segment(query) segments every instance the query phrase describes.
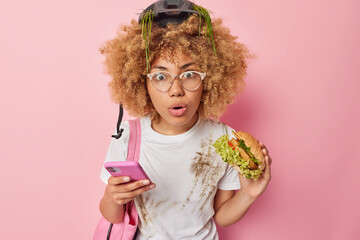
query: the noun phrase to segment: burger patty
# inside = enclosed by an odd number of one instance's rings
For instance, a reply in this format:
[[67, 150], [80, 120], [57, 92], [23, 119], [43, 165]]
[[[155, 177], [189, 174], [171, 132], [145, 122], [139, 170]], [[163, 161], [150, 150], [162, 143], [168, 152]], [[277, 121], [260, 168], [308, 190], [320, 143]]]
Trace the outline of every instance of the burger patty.
[[230, 142], [236, 150], [240, 153], [240, 157], [246, 161], [250, 162], [249, 163], [249, 164], [248, 168], [252, 170], [257, 169], [258, 169], [258, 165], [254, 162], [246, 152], [245, 150], [239, 147], [238, 148], [238, 144], [236, 140], [235, 139], [231, 139]]

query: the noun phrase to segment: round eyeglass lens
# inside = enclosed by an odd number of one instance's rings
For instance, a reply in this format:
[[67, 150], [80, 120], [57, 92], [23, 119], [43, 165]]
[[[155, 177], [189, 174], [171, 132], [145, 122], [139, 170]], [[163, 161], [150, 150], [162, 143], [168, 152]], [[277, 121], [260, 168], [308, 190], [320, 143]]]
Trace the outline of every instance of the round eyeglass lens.
[[173, 77], [168, 73], [164, 72], [157, 72], [159, 73], [155, 73], [152, 78], [152, 83], [156, 89], [160, 90], [161, 91], [166, 91], [170, 88], [172, 80]]
[[185, 72], [182, 74], [180, 76], [181, 81], [184, 88], [190, 91], [198, 88], [201, 82], [201, 78], [200, 74], [196, 72], [188, 71], [189, 72]]

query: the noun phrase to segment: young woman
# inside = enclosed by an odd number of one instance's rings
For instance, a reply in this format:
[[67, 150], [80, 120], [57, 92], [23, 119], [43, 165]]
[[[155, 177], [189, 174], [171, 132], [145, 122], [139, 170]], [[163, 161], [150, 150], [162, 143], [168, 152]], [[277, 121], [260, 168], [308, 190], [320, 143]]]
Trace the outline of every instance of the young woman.
[[[152, 5], [152, 22], [150, 34], [144, 37], [144, 13], [138, 22], [134, 21], [128, 26], [124, 26], [115, 39], [108, 41], [101, 51], [106, 57], [105, 63], [108, 74], [113, 78], [109, 84], [113, 100], [117, 103], [121, 103], [130, 114], [139, 118], [141, 123], [141, 142], [140, 163], [149, 177], [152, 183], [146, 179], [130, 183], [128, 177], [113, 177], [103, 168], [101, 178], [107, 185], [100, 206], [101, 214], [110, 222], [115, 223], [123, 221], [124, 204], [134, 199], [139, 216], [139, 230], [138, 239], [218, 239], [215, 222], [222, 227], [231, 225], [241, 219], [252, 204], [265, 190], [270, 180], [270, 171], [271, 159], [266, 148], [262, 145], [265, 158], [265, 167], [262, 177], [256, 181], [250, 180], [240, 175], [238, 170], [227, 164], [216, 154], [212, 145], [224, 133], [224, 127], [233, 130], [217, 121], [228, 104], [232, 103], [237, 91], [243, 88], [247, 65], [246, 61], [249, 55], [245, 46], [237, 41], [219, 19], [211, 22], [211, 26], [206, 24], [205, 14], [193, 11], [174, 20], [174, 16], [158, 13], [156, 7]], [[128, 122], [122, 124], [124, 131], [122, 138], [111, 141], [105, 161], [124, 161], [127, 155], [128, 133]], [[143, 12], [149, 13], [149, 8]], [[175, 15], [181, 11], [174, 11]]]

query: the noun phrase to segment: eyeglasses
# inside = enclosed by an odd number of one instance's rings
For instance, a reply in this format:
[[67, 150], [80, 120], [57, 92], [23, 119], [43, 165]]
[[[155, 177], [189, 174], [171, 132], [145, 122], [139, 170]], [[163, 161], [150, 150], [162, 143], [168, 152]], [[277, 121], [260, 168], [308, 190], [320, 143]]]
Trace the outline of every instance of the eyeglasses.
[[158, 71], [160, 72], [156, 72], [148, 74], [147, 75], [155, 89], [162, 92], [167, 92], [172, 86], [174, 82], [175, 78], [179, 78], [180, 83], [183, 88], [188, 91], [194, 91], [200, 87], [202, 81], [205, 77], [207, 73], [203, 73], [195, 71], [188, 71], [184, 72], [177, 76], [165, 71]]

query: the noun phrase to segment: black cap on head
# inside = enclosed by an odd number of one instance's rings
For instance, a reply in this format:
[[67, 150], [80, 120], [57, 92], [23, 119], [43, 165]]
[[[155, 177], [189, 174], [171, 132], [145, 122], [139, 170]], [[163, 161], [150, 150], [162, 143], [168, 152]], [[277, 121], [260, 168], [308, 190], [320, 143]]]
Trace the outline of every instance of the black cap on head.
[[[193, 14], [197, 14], [200, 18], [199, 24], [201, 25], [201, 18], [203, 18], [207, 28], [205, 35], [209, 37], [209, 39], [212, 43], [215, 55], [216, 55], [215, 43], [213, 37], [211, 19], [210, 15], [208, 10], [200, 6], [199, 6], [188, 0], [159, 0], [152, 4], [148, 7], [140, 14], [139, 19], [139, 24], [141, 25], [142, 33], [145, 44], [146, 68], [147, 73], [150, 69], [150, 59], [149, 61], [150, 51], [149, 45], [150, 43], [151, 29], [152, 23], [155, 23], [161, 27], [166, 27], [166, 25], [170, 23], [179, 24], [183, 22], [187, 19]], [[199, 28], [199, 34], [200, 36], [201, 26]]]
[[139, 19], [139, 23], [140, 23], [144, 14], [150, 10], [153, 10], [153, 22], [157, 23], [161, 27], [166, 27], [167, 23], [172, 23], [179, 24], [186, 20], [190, 15], [195, 14], [199, 15], [199, 12], [193, 10], [193, 2], [186, 0], [159, 0], [152, 4], [148, 7], [140, 14]]

